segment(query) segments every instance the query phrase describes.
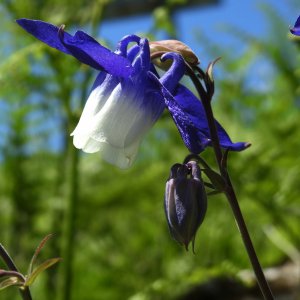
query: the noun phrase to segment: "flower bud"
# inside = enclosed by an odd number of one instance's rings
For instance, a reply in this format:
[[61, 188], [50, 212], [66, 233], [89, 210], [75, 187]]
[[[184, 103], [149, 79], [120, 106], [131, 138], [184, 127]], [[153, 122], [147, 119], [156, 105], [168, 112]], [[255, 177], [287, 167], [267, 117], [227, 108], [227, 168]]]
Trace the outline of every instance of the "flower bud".
[[[154, 41], [149, 43], [150, 47], [150, 50], [151, 54], [160, 53], [175, 52], [181, 54], [185, 61], [189, 63], [191, 65], [195, 65], [199, 64], [199, 60], [198, 58], [192, 50], [188, 46], [181, 42], [177, 40], [164, 40], [160, 41]], [[167, 69], [169, 67], [168, 62], [162, 62], [158, 59], [154, 59], [154, 64], [163, 69]]]
[[196, 233], [204, 218], [207, 207], [207, 198], [203, 182], [201, 178], [201, 171], [196, 162], [192, 161], [186, 164], [176, 164], [172, 166], [169, 179], [166, 184], [165, 197], [165, 211], [170, 232], [173, 238], [181, 244], [185, 246], [186, 250], [188, 250], [188, 244], [192, 241], [194, 252], [194, 241]]

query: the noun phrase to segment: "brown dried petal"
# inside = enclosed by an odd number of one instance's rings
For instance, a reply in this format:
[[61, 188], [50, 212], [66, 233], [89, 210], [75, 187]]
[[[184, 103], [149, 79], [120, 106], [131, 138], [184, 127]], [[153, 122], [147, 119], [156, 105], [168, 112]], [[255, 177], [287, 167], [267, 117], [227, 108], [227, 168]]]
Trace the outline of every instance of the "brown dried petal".
[[[191, 65], [195, 65], [199, 64], [199, 60], [198, 58], [192, 50], [188, 46], [181, 42], [177, 40], [163, 40], [161, 41], [154, 41], [149, 43], [151, 55], [155, 54], [156, 53], [162, 53], [173, 52], [180, 53], [185, 60]], [[169, 66], [169, 62], [165, 62], [161, 63], [159, 59], [155, 59], [154, 62], [157, 66], [163, 69], [167, 69]]]

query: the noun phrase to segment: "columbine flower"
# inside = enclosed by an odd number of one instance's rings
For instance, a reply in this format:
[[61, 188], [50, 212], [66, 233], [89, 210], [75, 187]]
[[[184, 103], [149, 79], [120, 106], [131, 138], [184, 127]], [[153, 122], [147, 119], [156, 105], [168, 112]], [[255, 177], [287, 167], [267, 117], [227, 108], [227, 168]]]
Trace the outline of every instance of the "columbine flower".
[[[74, 36], [53, 25], [40, 21], [21, 19], [17, 23], [34, 36], [50, 46], [68, 54], [72, 55], [80, 61], [96, 69], [105, 71], [98, 75], [77, 126], [72, 134], [75, 147], [89, 153], [101, 151], [104, 159], [122, 168], [128, 168], [132, 163], [137, 153], [139, 145], [143, 136], [153, 125], [161, 114], [165, 106], [162, 94], [153, 80], [148, 74], [153, 67], [150, 61], [150, 53], [148, 41], [133, 35], [125, 37], [120, 41], [118, 49], [114, 53], [102, 46], [95, 40], [82, 31], [77, 31]], [[171, 68], [163, 77], [165, 81], [169, 83], [170, 93], [175, 88], [184, 71], [172, 74], [175, 70]], [[127, 46], [131, 42], [138, 43], [128, 51]]]
[[[185, 71], [185, 64], [181, 55], [177, 53], [167, 53], [162, 56], [163, 61], [169, 59], [173, 60], [172, 65], [160, 79], [150, 59], [150, 52], [148, 40], [134, 35], [127, 36], [120, 41], [117, 49], [114, 53], [101, 45], [94, 39], [82, 31], [77, 31], [74, 36], [51, 24], [36, 20], [20, 19], [17, 23], [31, 34], [43, 42], [60, 51], [73, 56], [83, 63], [101, 71], [95, 81], [79, 122], [72, 135], [74, 146], [88, 153], [100, 151], [105, 160], [122, 168], [130, 167], [135, 158], [139, 145], [144, 135], [153, 125], [162, 113], [164, 108], [168, 108], [188, 149], [193, 153], [200, 153], [207, 146], [211, 144], [209, 131], [204, 111], [201, 102], [186, 88], [178, 83]], [[248, 145], [244, 143], [232, 143], [224, 129], [217, 123], [219, 138], [222, 147], [237, 151], [245, 149]], [[128, 50], [128, 45], [131, 41], [137, 44]]]
[[199, 167], [196, 162], [192, 161], [186, 164], [176, 164], [172, 166], [169, 179], [166, 184], [164, 208], [170, 232], [174, 239], [185, 246], [186, 250], [188, 250], [188, 244], [192, 241], [194, 251], [194, 241], [197, 230], [203, 221], [206, 213], [207, 205], [207, 198], [203, 182], [201, 178], [201, 172]]
[[292, 34], [300, 36], [300, 15], [295, 23], [294, 27], [289, 29], [291, 30], [290, 31]]

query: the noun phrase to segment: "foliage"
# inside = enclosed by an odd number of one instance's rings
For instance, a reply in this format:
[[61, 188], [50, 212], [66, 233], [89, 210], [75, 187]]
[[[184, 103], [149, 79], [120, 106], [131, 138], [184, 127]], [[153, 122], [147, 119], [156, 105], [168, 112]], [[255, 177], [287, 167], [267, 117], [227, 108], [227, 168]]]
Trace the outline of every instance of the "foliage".
[[[182, 249], [170, 238], [163, 210], [164, 189], [170, 166], [183, 160], [187, 153], [176, 129], [167, 114], [157, 123], [142, 145], [138, 160], [132, 169], [124, 172], [108, 165], [97, 155], [74, 154], [69, 134], [74, 128], [94, 77], [86, 68], [70, 58], [44, 46], [25, 35], [12, 21], [18, 17], [39, 18], [54, 23], [66, 23], [70, 26], [86, 26], [97, 32], [105, 1], [37, 1], [18, 2], [4, 1], [1, 7], [0, 28], [5, 28], [0, 38], [1, 57], [0, 72], [1, 137], [0, 210], [1, 243], [5, 244], [22, 270], [32, 248], [44, 236], [50, 232], [56, 233], [56, 238], [45, 251], [47, 256], [57, 255], [65, 259], [66, 221], [70, 215], [70, 200], [75, 199], [76, 209], [73, 215], [74, 249], [72, 299], [103, 299], [174, 299], [195, 285], [221, 274], [235, 276], [239, 270], [250, 267], [229, 208], [224, 198], [218, 195], [209, 198], [207, 214], [196, 239], [195, 255]], [[229, 154], [229, 166], [246, 220], [263, 266], [271, 266], [292, 257], [290, 249], [299, 249], [300, 241], [298, 232], [300, 211], [296, 203], [300, 190], [298, 182], [300, 158], [299, 103], [299, 42], [286, 37], [288, 29], [275, 13], [269, 11], [273, 28], [287, 28], [270, 35], [270, 39], [262, 41], [232, 29], [230, 31], [241, 39], [248, 48], [238, 58], [217, 45], [211, 45], [202, 37], [201, 42], [205, 42], [213, 60], [221, 54], [223, 58], [214, 68], [220, 71], [215, 76], [217, 92], [214, 104], [217, 117], [235, 140], [243, 139], [253, 144], [246, 152]], [[64, 260], [58, 268], [51, 269], [35, 282], [32, 291], [34, 299], [62, 299]], [[8, 289], [1, 292], [6, 299], [17, 299], [17, 293]], [[166, 29], [174, 33], [168, 20]], [[209, 150], [203, 155], [210, 161]], [[92, 10], [93, 18], [88, 18]]]
[[24, 290], [31, 286], [39, 275], [44, 271], [53, 265], [60, 261], [60, 258], [54, 258], [48, 259], [36, 267], [34, 269], [34, 265], [40, 252], [52, 235], [50, 234], [43, 239], [39, 245], [34, 253], [30, 262], [27, 274], [25, 275], [19, 272], [12, 259], [9, 255], [4, 247], [0, 243], [1, 257], [5, 257], [5, 261], [10, 269], [8, 270], [0, 270], [0, 275], [1, 279], [0, 286], [0, 290], [4, 289], [11, 286], [16, 286], [20, 287], [20, 290]]

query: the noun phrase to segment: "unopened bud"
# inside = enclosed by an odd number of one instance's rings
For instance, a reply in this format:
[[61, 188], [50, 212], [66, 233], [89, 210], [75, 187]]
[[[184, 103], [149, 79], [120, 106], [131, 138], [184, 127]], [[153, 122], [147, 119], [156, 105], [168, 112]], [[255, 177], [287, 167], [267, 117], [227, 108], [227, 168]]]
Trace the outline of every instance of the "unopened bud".
[[[188, 46], [181, 42], [177, 40], [163, 40], [161, 41], [154, 41], [149, 43], [151, 55], [156, 53], [160, 53], [175, 52], [181, 54], [185, 61], [189, 63], [191, 66], [199, 64], [199, 60], [198, 58], [192, 50]], [[168, 62], [163, 62], [163, 63], [158, 59], [154, 59], [154, 64], [163, 69], [167, 69], [168, 67]]]
[[188, 250], [188, 244], [192, 241], [194, 252], [194, 240], [197, 231], [202, 222], [203, 222], [207, 207], [207, 198], [203, 182], [201, 178], [201, 171], [196, 162], [192, 161], [186, 164], [176, 164], [172, 166], [169, 179], [166, 184], [165, 197], [165, 211], [171, 235], [176, 241], [185, 246], [186, 250]]

